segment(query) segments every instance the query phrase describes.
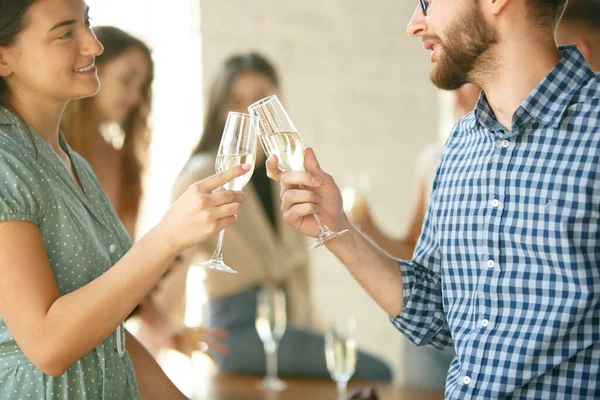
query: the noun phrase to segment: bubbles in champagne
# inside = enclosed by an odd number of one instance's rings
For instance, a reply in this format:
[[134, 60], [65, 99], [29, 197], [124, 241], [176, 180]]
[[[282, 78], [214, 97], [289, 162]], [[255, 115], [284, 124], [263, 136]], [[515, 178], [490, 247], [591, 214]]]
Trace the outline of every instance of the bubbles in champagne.
[[279, 168], [284, 171], [302, 171], [304, 166], [303, 161], [303, 144], [298, 132], [281, 132], [276, 134], [262, 135], [261, 138], [261, 143], [267, 155], [275, 154], [278, 158], [279, 162]]

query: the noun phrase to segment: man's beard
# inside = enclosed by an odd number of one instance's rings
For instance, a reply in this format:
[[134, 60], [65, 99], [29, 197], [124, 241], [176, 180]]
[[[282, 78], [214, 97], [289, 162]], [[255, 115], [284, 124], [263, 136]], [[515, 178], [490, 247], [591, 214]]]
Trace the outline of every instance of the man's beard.
[[467, 83], [473, 82], [473, 76], [479, 76], [493, 68], [494, 62], [489, 50], [497, 41], [496, 32], [487, 24], [476, 0], [472, 0], [471, 5], [465, 13], [457, 18], [449, 27], [445, 33], [446, 40], [442, 42], [440, 37], [436, 39], [440, 41], [443, 50], [430, 74], [430, 78], [434, 85], [443, 90], [455, 90]]

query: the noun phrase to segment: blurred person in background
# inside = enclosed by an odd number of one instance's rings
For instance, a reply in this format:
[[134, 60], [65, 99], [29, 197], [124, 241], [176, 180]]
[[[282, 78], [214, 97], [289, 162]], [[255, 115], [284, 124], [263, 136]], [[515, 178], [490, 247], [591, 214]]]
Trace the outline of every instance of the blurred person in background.
[[70, 146], [87, 160], [95, 171], [99, 181], [129, 234], [134, 240], [136, 225], [143, 193], [143, 182], [149, 159], [149, 146], [151, 137], [150, 116], [152, 105], [152, 87], [154, 67], [150, 49], [145, 43], [116, 27], [108, 26], [93, 27], [95, 34], [104, 47], [104, 53], [96, 58], [96, 66], [102, 89], [94, 96], [71, 101], [68, 105], [61, 124], [61, 129]]
[[[420, 155], [416, 167], [414, 196], [407, 231], [402, 237], [395, 238], [387, 234], [375, 221], [368, 203], [358, 204], [358, 209], [349, 209], [348, 216], [355, 225], [368, 237], [382, 249], [394, 257], [405, 259], [411, 258], [420, 235], [433, 181], [443, 148], [443, 143], [435, 143], [426, 147]], [[437, 389], [444, 389], [447, 373], [455, 353], [453, 346], [448, 346], [444, 351], [429, 346], [418, 347], [408, 340], [404, 339], [404, 349], [402, 362], [403, 368], [403, 381], [405, 385]], [[475, 84], [466, 84], [452, 92], [452, 112], [454, 121], [458, 121], [462, 117], [473, 110], [480, 94], [480, 90]]]
[[[101, 85], [100, 91], [94, 96], [70, 101], [61, 120], [61, 129], [71, 148], [85, 158], [91, 165], [102, 187], [131, 238], [135, 240], [135, 232], [143, 191], [143, 182], [148, 163], [151, 134], [150, 119], [152, 108], [152, 87], [154, 68], [151, 51], [143, 41], [116, 27], [110, 26], [99, 26], [92, 29], [104, 49], [103, 53], [96, 57], [95, 64]], [[201, 329], [184, 329], [174, 324], [153, 297], [159, 287], [155, 287], [142, 301], [129, 317], [138, 320], [139, 324], [135, 333], [138, 338], [155, 357], [163, 350], [172, 348], [188, 355], [195, 349], [194, 343], [202, 341], [212, 344], [217, 351], [227, 351], [224, 346], [214, 341], [212, 337], [222, 337], [227, 334], [222, 330], [205, 331]]]
[[564, 13], [556, 33], [557, 45], [576, 44], [594, 71], [600, 72], [600, 0], [570, 0]]
[[[264, 374], [266, 361], [262, 343], [256, 331], [255, 324], [257, 294], [262, 286], [274, 285], [283, 288], [287, 298], [288, 326], [279, 347], [279, 373], [283, 376], [305, 376], [328, 377], [324, 354], [324, 336], [315, 330], [316, 320], [311, 298], [308, 247], [305, 237], [284, 224], [280, 211], [279, 185], [267, 178], [262, 147], [258, 146], [256, 168], [251, 180], [244, 189], [246, 195], [244, 207], [237, 216], [236, 228], [227, 230], [224, 239], [224, 262], [239, 272], [235, 276], [207, 269], [203, 287], [208, 297], [208, 317], [206, 322], [213, 328], [225, 328], [230, 334], [224, 342], [229, 348], [229, 354], [211, 353], [222, 370], [240, 373]], [[187, 185], [214, 173], [216, 156], [228, 111], [247, 113], [247, 107], [257, 100], [280, 92], [279, 78], [273, 65], [260, 54], [252, 53], [231, 56], [219, 71], [210, 91], [202, 136], [175, 184], [174, 198], [178, 197]], [[172, 280], [165, 285], [171, 287], [162, 293], [163, 304], [171, 304], [173, 312], [183, 318], [182, 302], [188, 265], [209, 259], [215, 247], [216, 236], [181, 254], [184, 268], [172, 272]], [[386, 363], [364, 352], [359, 352], [355, 377], [359, 379], [392, 380], [391, 370]], [[202, 282], [198, 282], [198, 290], [202, 290]]]

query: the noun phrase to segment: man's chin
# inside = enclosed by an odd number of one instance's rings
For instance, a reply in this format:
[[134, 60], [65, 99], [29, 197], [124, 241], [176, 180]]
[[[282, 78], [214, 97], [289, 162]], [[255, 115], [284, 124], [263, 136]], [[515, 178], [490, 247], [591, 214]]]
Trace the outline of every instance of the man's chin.
[[464, 77], [457, 75], [459, 74], [452, 75], [439, 70], [440, 66], [438, 62], [430, 72], [430, 79], [433, 84], [438, 88], [442, 90], [451, 91], [458, 89], [464, 85], [467, 81]]

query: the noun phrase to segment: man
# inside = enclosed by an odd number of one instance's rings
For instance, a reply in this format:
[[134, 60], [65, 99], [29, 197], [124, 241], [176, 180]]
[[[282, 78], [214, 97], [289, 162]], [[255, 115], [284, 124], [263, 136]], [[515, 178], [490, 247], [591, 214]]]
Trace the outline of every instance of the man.
[[453, 340], [457, 353], [447, 377], [446, 394], [447, 399], [497, 398], [536, 399], [600, 399], [600, 264], [600, 178], [600, 82], [576, 47], [557, 49], [553, 35], [566, 0], [438, 0], [434, 2], [420, 1], [408, 27], [409, 35], [420, 38], [431, 53], [431, 79], [438, 87], [450, 91], [470, 82], [479, 85], [484, 92], [474, 111], [458, 121], [446, 145], [436, 176], [421, 236], [411, 261], [398, 261], [385, 254], [353, 228], [342, 210], [340, 193], [332, 178], [321, 169], [312, 149], [305, 150], [305, 172], [280, 172], [275, 156], [268, 160], [269, 176], [282, 182], [283, 209], [286, 222], [313, 238], [318, 232], [311, 214], [318, 211], [330, 229], [351, 231], [327, 243], [327, 248], [340, 259], [368, 293], [388, 312], [394, 325], [417, 344], [444, 347]]
[[556, 40], [559, 45], [576, 44], [594, 71], [600, 71], [600, 0], [570, 0], [556, 32]]

